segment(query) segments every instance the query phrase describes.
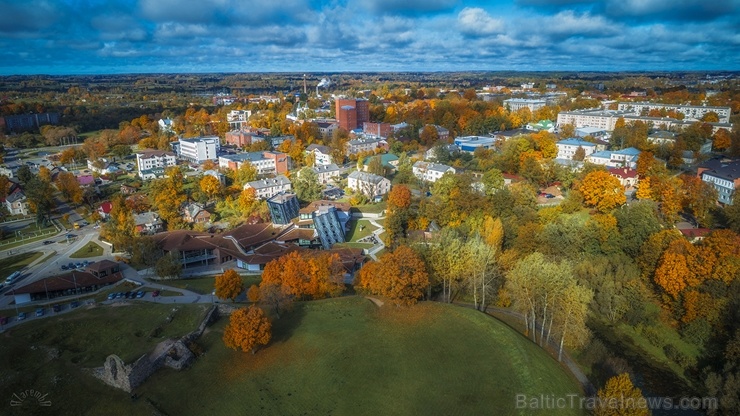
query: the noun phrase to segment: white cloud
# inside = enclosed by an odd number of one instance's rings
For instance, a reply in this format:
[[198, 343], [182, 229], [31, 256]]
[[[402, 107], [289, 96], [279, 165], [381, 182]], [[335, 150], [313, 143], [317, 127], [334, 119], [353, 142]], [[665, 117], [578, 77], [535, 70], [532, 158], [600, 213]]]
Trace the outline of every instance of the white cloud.
[[488, 36], [503, 33], [505, 28], [503, 20], [494, 18], [487, 13], [483, 8], [475, 8], [465, 7], [458, 15], [458, 22], [462, 33], [472, 36]]

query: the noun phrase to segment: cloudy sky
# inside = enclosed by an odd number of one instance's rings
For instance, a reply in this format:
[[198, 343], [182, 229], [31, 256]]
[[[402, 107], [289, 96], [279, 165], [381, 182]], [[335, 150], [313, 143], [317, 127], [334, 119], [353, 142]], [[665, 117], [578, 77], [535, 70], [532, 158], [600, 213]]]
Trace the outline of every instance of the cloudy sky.
[[66, 74], [167, 72], [360, 71], [534, 70], [740, 70], [740, 0], [515, 0], [509, 1], [435, 0], [0, 0], [0, 74]]

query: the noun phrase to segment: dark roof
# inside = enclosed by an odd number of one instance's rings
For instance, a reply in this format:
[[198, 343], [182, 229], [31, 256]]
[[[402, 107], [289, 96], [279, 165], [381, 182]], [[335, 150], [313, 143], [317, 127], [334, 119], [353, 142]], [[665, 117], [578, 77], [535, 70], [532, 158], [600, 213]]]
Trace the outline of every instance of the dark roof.
[[698, 167], [708, 169], [701, 175], [708, 173], [713, 176], [731, 181], [734, 181], [740, 178], [740, 159], [735, 159], [715, 158], [707, 161]]
[[94, 263], [90, 264], [86, 267], [87, 270], [99, 272], [103, 270], [107, 270], [114, 267], [118, 265], [118, 263], [107, 259], [103, 259], [105, 260], [98, 261]]
[[122, 272], [117, 272], [102, 278], [99, 278], [88, 272], [75, 270], [64, 274], [38, 280], [29, 284], [7, 292], [6, 295], [11, 295], [31, 293], [41, 293], [73, 289], [76, 287], [86, 287], [94, 285], [104, 285], [116, 282], [123, 278]]

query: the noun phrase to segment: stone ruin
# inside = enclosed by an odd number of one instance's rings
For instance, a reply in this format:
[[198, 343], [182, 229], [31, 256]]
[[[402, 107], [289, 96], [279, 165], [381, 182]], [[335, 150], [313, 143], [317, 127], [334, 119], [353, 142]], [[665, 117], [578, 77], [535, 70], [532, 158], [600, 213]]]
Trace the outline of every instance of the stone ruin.
[[197, 329], [177, 340], [169, 339], [159, 343], [151, 353], [143, 355], [131, 364], [125, 364], [121, 358], [114, 354], [107, 357], [103, 366], [93, 369], [92, 374], [107, 384], [130, 393], [152, 375], [156, 371], [163, 366], [178, 370], [186, 369], [194, 361], [195, 356], [187, 345], [200, 337], [208, 326], [220, 315], [230, 315], [236, 308], [229, 305], [219, 304], [211, 307]]

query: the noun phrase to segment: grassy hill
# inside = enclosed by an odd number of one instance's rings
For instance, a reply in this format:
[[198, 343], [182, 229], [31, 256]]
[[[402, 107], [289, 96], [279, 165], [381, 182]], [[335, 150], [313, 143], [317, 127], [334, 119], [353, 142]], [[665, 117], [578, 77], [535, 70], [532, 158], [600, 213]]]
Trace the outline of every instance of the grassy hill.
[[[442, 304], [424, 303], [408, 310], [386, 305], [379, 308], [364, 298], [347, 297], [302, 304], [282, 319], [274, 322], [273, 342], [255, 355], [225, 349], [221, 339], [227, 320], [222, 319], [209, 329], [199, 343], [205, 352], [187, 371], [161, 370], [136, 391], [138, 398], [132, 400], [127, 394], [105, 386], [83, 372], [72, 361], [85, 346], [74, 344], [73, 337], [64, 337], [66, 350], [58, 358], [47, 359], [44, 345], [51, 344], [62, 334], [53, 335], [56, 327], [53, 320], [1, 335], [0, 354], [12, 353], [19, 364], [14, 365], [15, 381], [9, 386], [0, 380], [1, 391], [12, 391], [23, 386], [48, 392], [52, 408], [36, 408], [39, 414], [151, 414], [154, 408], [166, 415], [225, 415], [248, 414], [271, 415], [408, 415], [531, 414], [533, 410], [515, 409], [515, 394], [562, 396], [579, 392], [577, 384], [549, 357], [536, 346], [500, 322], [475, 311]], [[101, 313], [101, 317], [79, 316], [93, 334], [111, 318]], [[121, 323], [118, 342], [124, 348], [129, 327]], [[37, 348], [22, 350], [17, 344], [20, 334]], [[107, 309], [127, 314], [146, 305]], [[20, 375], [20, 363], [32, 359], [28, 375]], [[583, 414], [568, 410], [560, 413], [549, 411], [545, 414]], [[6, 347], [8, 338], [14, 340], [12, 352]], [[89, 334], [84, 343], [93, 342]]]

